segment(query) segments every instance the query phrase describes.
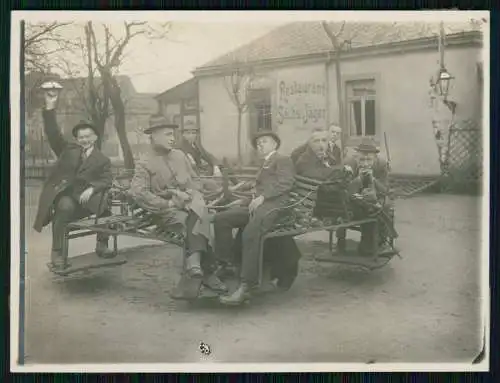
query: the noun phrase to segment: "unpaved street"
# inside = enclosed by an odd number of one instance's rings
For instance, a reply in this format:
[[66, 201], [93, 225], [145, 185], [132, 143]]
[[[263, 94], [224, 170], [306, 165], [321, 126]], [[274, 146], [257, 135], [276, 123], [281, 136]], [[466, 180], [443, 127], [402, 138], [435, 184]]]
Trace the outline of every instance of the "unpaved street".
[[[192, 306], [171, 300], [168, 295], [178, 276], [181, 258], [179, 249], [124, 237], [119, 239], [121, 248], [142, 245], [146, 247], [125, 250], [129, 261], [126, 265], [71, 279], [54, 278], [46, 269], [50, 248], [50, 227], [40, 234], [31, 229], [39, 186], [26, 188], [26, 238], [27, 244], [26, 317], [26, 363], [150, 363], [214, 361], [235, 362], [472, 362], [481, 347], [479, 273], [480, 199], [474, 196], [428, 195], [397, 201], [396, 214], [403, 259], [394, 258], [386, 268], [372, 272], [315, 262], [312, 255], [327, 251], [327, 234], [299, 237], [303, 255], [300, 274], [291, 290], [287, 293], [262, 296], [243, 309]], [[93, 239], [80, 239], [69, 248], [72, 254], [92, 251]], [[213, 354], [204, 358], [198, 350], [200, 340], [211, 345]]]

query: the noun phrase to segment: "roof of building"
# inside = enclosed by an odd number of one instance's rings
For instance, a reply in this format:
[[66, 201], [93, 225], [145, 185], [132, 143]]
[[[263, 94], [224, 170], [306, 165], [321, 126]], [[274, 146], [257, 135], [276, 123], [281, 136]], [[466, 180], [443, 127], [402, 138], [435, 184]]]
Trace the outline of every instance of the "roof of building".
[[179, 98], [186, 98], [193, 97], [196, 93], [197, 79], [193, 77], [189, 79], [172, 87], [161, 93], [156, 95], [154, 99], [161, 99], [165, 101], [171, 100], [176, 100]]
[[[325, 53], [333, 51], [331, 43], [319, 20], [318, 21], [295, 22], [276, 28], [269, 33], [215, 59], [197, 68], [197, 70], [224, 66], [236, 62], [241, 62], [245, 63]], [[385, 45], [401, 42], [429, 38], [439, 35], [440, 24], [435, 22], [431, 23], [427, 22], [346, 22], [342, 33], [343, 39], [350, 40], [350, 45], [352, 49]], [[446, 36], [480, 31], [480, 27], [476, 24], [471, 22], [460, 22], [450, 23], [446, 22], [444, 26]], [[343, 22], [329, 22], [328, 25], [335, 34], [341, 30]]]

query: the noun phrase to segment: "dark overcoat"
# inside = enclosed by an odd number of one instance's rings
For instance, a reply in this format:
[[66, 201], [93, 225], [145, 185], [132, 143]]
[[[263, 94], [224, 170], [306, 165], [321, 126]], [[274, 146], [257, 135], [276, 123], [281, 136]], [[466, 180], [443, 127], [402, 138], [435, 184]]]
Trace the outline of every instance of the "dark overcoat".
[[57, 124], [55, 110], [43, 110], [44, 130], [52, 149], [58, 158], [48, 178], [45, 182], [39, 200], [38, 209], [34, 225], [34, 229], [39, 232], [52, 221], [54, 203], [59, 195], [64, 192], [69, 193], [74, 199], [78, 200], [82, 192], [89, 187], [94, 187], [94, 193], [85, 206], [92, 214], [100, 213], [107, 207], [104, 203], [100, 212], [98, 212], [103, 190], [112, 185], [111, 161], [95, 146], [90, 156], [86, 160], [82, 160], [82, 150], [79, 145], [65, 140], [59, 129]]
[[195, 162], [193, 164], [198, 171], [203, 170], [208, 166], [208, 172], [212, 175], [213, 170], [214, 166], [218, 166], [222, 164], [220, 162], [216, 157], [211, 154], [199, 143], [195, 143], [195, 145], [191, 145], [186, 139], [182, 138], [181, 137], [178, 147], [181, 150], [189, 157]]
[[326, 166], [324, 162], [319, 159], [318, 157], [310, 147], [309, 146], [295, 162], [295, 170], [298, 175], [316, 180], [325, 181], [331, 177], [339, 167], [334, 160], [330, 162], [330, 167]]

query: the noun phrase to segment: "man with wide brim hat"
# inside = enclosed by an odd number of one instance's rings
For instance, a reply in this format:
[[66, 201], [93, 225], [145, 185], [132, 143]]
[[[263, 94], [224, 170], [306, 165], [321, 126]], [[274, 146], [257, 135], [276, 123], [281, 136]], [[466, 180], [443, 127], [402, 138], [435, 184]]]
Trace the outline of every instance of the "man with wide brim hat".
[[161, 115], [152, 115], [149, 120], [149, 126], [143, 130], [143, 133], [148, 135], [152, 134], [155, 130], [164, 129], [172, 129], [174, 130], [179, 128], [179, 126], [168, 120], [165, 116]]
[[151, 151], [145, 159], [137, 162], [134, 175], [129, 191], [131, 198], [142, 208], [158, 217], [163, 229], [168, 232], [181, 231], [185, 236], [185, 276], [191, 280], [200, 284], [204, 283], [210, 288], [217, 290], [225, 291], [226, 287], [214, 277], [212, 272], [215, 266], [209, 258], [211, 254], [208, 247], [210, 236], [210, 225], [208, 213], [203, 196], [201, 182], [185, 154], [180, 150], [176, 149], [176, 139], [175, 135], [178, 125], [171, 123], [166, 117], [155, 115], [150, 118], [148, 128], [143, 132], [150, 135], [151, 143]]
[[[48, 178], [45, 182], [40, 196], [37, 214], [34, 225], [34, 229], [39, 232], [52, 221], [52, 236], [51, 269], [55, 271], [69, 267], [67, 249], [64, 245], [64, 239], [67, 225], [72, 221], [92, 214], [96, 214], [101, 217], [111, 214], [106, 202], [100, 205], [102, 194], [112, 183], [111, 160], [103, 154], [95, 144], [98, 138], [96, 130], [90, 123], [84, 122], [79, 123], [71, 130], [76, 142], [67, 141], [61, 133], [58, 126], [56, 116], [56, 107], [61, 87], [53, 84], [44, 84], [42, 88], [45, 96], [45, 107], [42, 113], [44, 130], [51, 148], [58, 158]], [[98, 256], [107, 258], [115, 255], [108, 247], [109, 235], [101, 233], [97, 235], [96, 252]]]

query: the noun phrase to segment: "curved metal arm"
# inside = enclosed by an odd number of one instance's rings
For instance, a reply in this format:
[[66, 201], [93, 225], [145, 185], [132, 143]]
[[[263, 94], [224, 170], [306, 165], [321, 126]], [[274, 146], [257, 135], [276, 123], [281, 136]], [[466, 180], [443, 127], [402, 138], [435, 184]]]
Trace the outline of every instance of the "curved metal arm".
[[302, 203], [314, 193], [316, 192], [314, 191], [310, 191], [308, 194], [298, 201], [295, 202], [289, 205], [281, 207], [278, 207], [270, 210], [263, 216], [266, 217], [272, 212], [277, 211], [281, 211], [290, 209]]

